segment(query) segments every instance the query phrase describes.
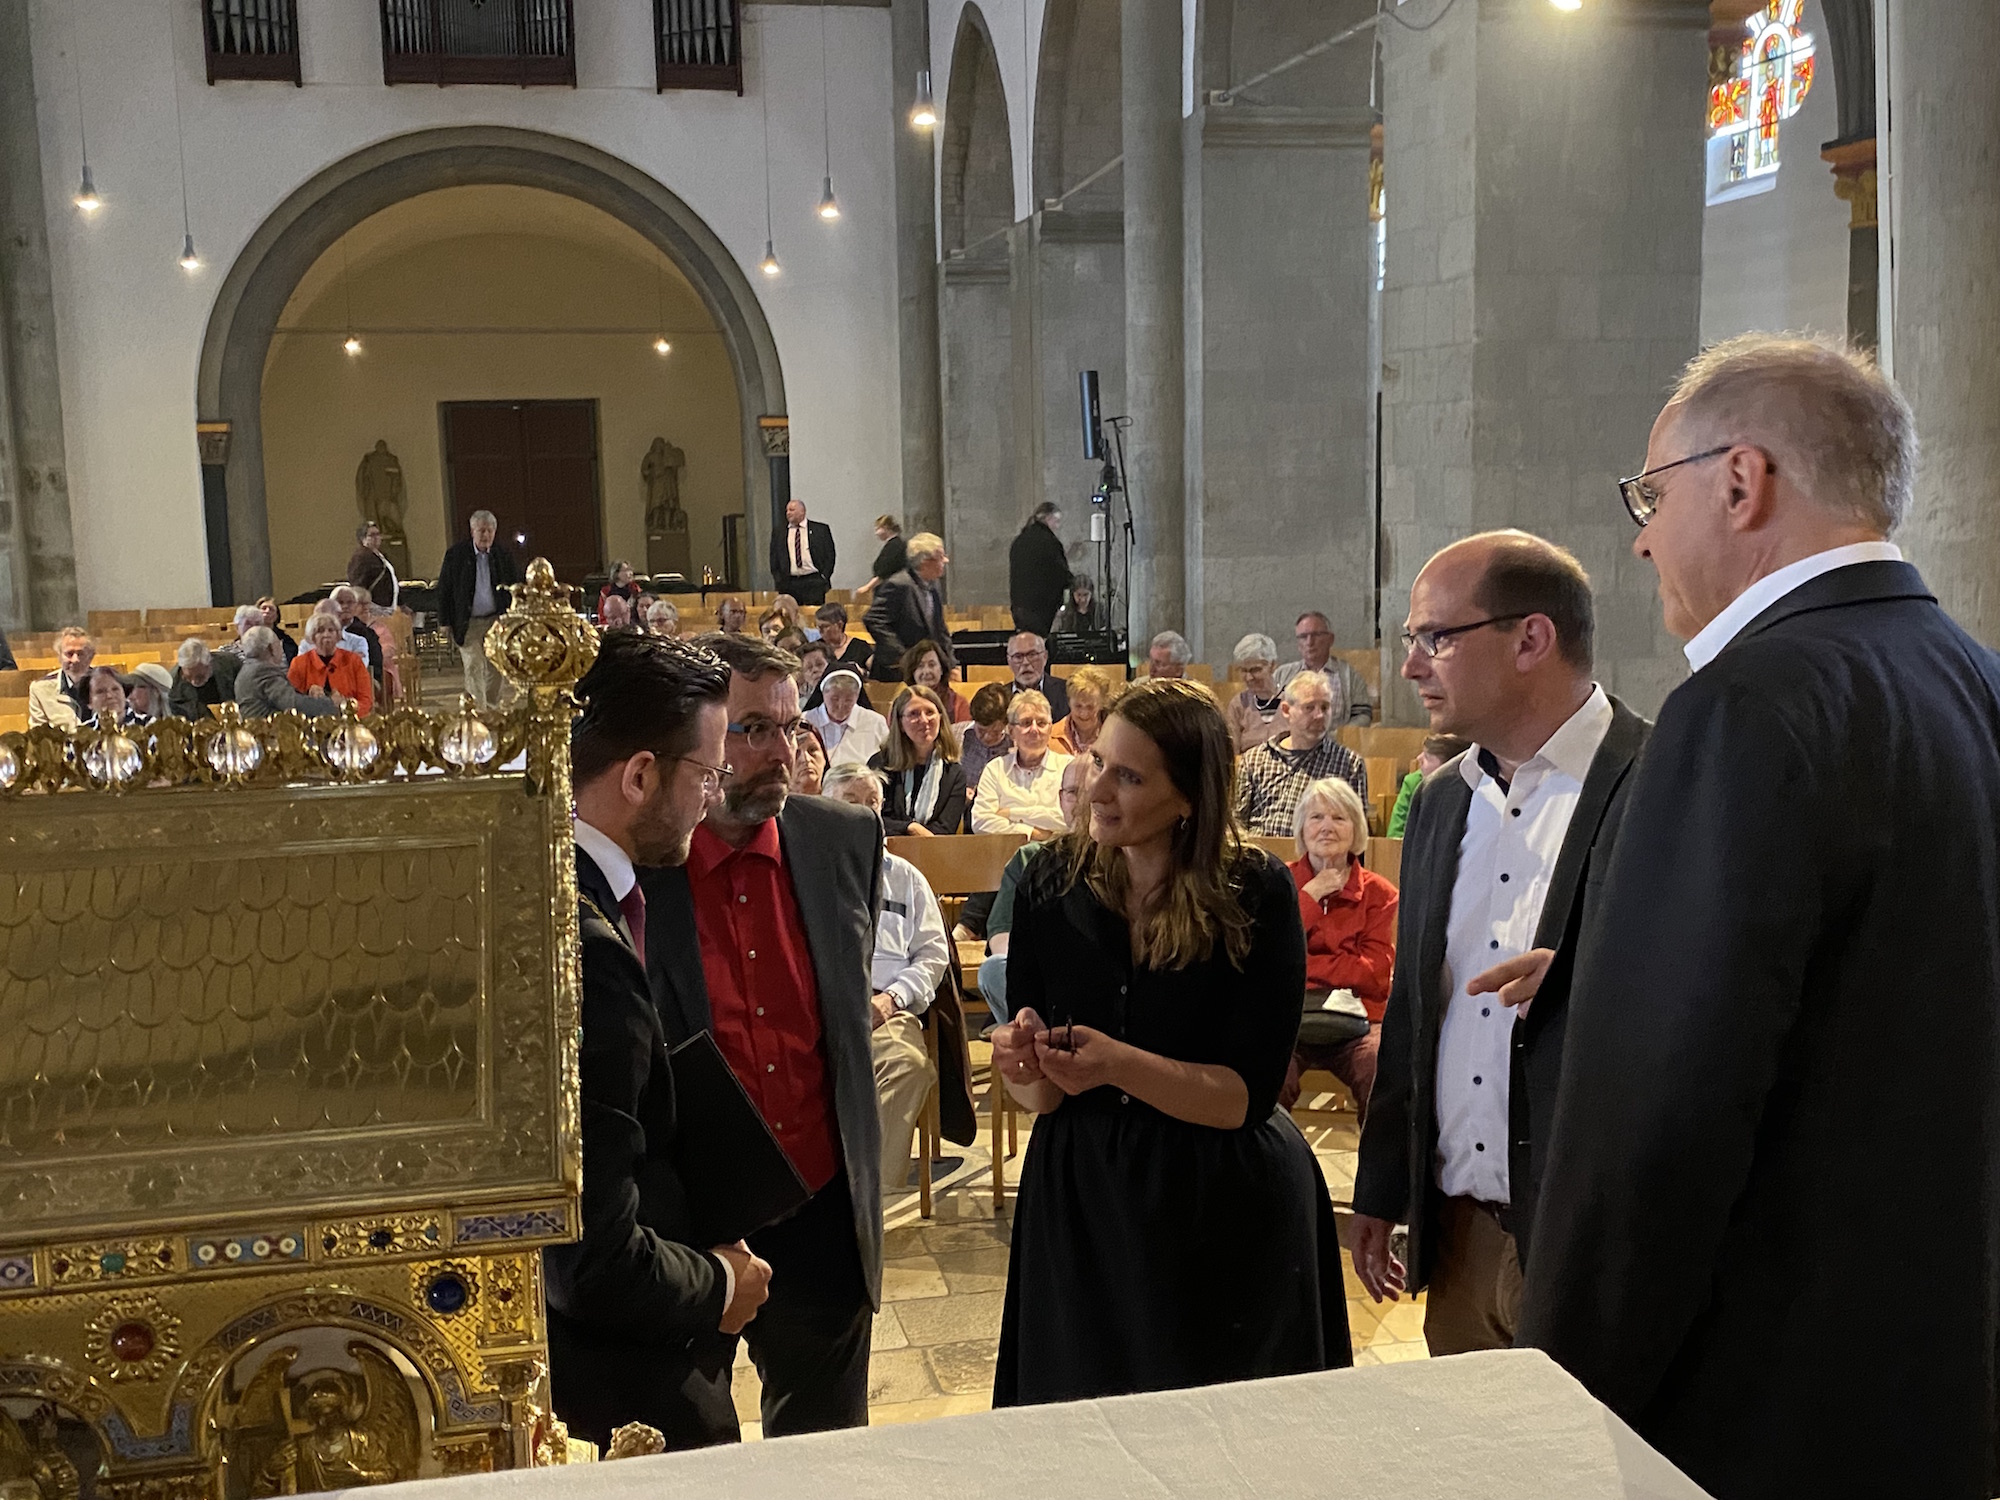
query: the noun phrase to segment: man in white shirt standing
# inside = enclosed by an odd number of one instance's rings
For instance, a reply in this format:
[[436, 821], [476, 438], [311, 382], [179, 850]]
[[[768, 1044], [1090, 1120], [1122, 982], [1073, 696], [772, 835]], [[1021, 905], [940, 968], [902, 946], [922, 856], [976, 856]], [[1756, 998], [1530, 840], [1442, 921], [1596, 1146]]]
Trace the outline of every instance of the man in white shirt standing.
[[[1594, 613], [1589, 579], [1572, 555], [1524, 532], [1473, 536], [1433, 556], [1413, 585], [1402, 673], [1417, 686], [1434, 731], [1472, 739], [1472, 749], [1435, 771], [1414, 797], [1405, 833], [1397, 960], [1356, 1178], [1354, 1258], [1357, 1274], [1375, 1298], [1427, 1289], [1425, 1335], [1433, 1356], [1511, 1345], [1518, 1315], [1524, 1237], [1532, 1214], [1540, 1100], [1552, 1110], [1559, 1070], [1564, 998], [1558, 975], [1524, 1019], [1489, 990], [1488, 970], [1537, 948], [1556, 948], [1583, 897], [1583, 868], [1595, 841], [1611, 834], [1646, 726], [1593, 681]], [[1392, 1227], [1410, 1224], [1409, 1272], [1388, 1251]]]
[[[872, 962], [872, 1052], [882, 1127], [881, 1185], [884, 1195], [899, 1193], [907, 1183], [915, 1124], [937, 1076], [924, 1042], [922, 1020], [953, 956], [938, 902], [920, 870], [901, 857], [885, 851], [881, 909]], [[829, 767], [823, 794], [882, 813], [883, 791], [881, 773], [851, 761]]]

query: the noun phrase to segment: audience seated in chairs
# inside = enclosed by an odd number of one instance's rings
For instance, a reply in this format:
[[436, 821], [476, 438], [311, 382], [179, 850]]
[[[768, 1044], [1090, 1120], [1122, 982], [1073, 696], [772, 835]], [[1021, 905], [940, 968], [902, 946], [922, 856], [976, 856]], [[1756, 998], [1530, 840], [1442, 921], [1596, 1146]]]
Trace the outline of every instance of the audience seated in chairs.
[[169, 702], [172, 712], [183, 719], [198, 721], [208, 717], [211, 707], [225, 701], [234, 701], [235, 678], [242, 659], [234, 654], [213, 653], [203, 640], [191, 637], [183, 641], [177, 652], [177, 666], [171, 680]]
[[1250, 833], [1262, 836], [1287, 836], [1294, 832], [1294, 818], [1304, 791], [1314, 780], [1337, 775], [1354, 787], [1366, 806], [1367, 778], [1364, 760], [1331, 736], [1335, 696], [1327, 677], [1317, 672], [1299, 672], [1284, 686], [1280, 713], [1287, 732], [1256, 745], [1240, 756], [1238, 766], [1238, 819]]
[[[882, 888], [883, 905], [877, 924], [871, 971], [873, 1031], [871, 1045], [881, 1127], [881, 1183], [884, 1194], [900, 1191], [908, 1181], [915, 1125], [938, 1075], [925, 1046], [921, 1019], [954, 957], [936, 898], [920, 871], [898, 856], [885, 852]], [[828, 767], [825, 795], [882, 812], [882, 785], [879, 772], [850, 761]]]
[[282, 647], [274, 631], [258, 624], [245, 632], [238, 643], [242, 661], [235, 680], [235, 698], [244, 719], [264, 718], [292, 710], [312, 718], [338, 713], [338, 704], [333, 697], [313, 697], [299, 691], [288, 680]]
[[680, 631], [680, 621], [678, 607], [670, 601], [655, 598], [648, 604], [644, 617], [645, 630], [652, 635], [668, 638], [678, 638]]
[[59, 728], [75, 728], [89, 716], [89, 678], [96, 647], [88, 633], [79, 627], [69, 626], [60, 631], [55, 646], [60, 665], [47, 676], [30, 684], [28, 718], [29, 726], [48, 725]]
[[344, 584], [331, 591], [327, 603], [334, 606], [345, 632], [360, 639], [363, 649], [356, 653], [362, 656], [370, 676], [378, 689], [382, 686], [386, 655], [379, 636], [365, 617], [369, 597], [359, 589]]
[[129, 705], [125, 687], [126, 679], [111, 667], [99, 666], [89, 672], [87, 680], [89, 714], [85, 722], [100, 727], [135, 724], [142, 721]]
[[932, 689], [907, 686], [895, 699], [889, 719], [890, 737], [886, 747], [869, 760], [869, 767], [884, 773], [886, 781], [882, 812], [886, 832], [892, 836], [957, 834], [963, 829], [966, 813], [965, 780], [956, 745], [945, 723], [943, 702]]
[[616, 630], [637, 631], [628, 602], [619, 595], [612, 594], [600, 599], [598, 624], [600, 629], [606, 631]]
[[[259, 598], [255, 603], [258, 616], [254, 623], [260, 623], [271, 629], [279, 642], [286, 665], [294, 658], [300, 648], [298, 642], [284, 630], [281, 621], [281, 609], [275, 598], [267, 595]], [[240, 626], [237, 632], [240, 638], [241, 630]]]
[[842, 667], [829, 671], [821, 682], [822, 705], [804, 714], [802, 719], [819, 731], [831, 762], [850, 760], [864, 765], [887, 744], [890, 732], [886, 718], [860, 703], [863, 679], [851, 668]]
[[942, 654], [935, 642], [925, 639], [917, 642], [904, 652], [898, 667], [899, 679], [907, 685], [927, 687], [938, 693], [948, 708], [948, 724], [957, 725], [970, 721], [971, 711], [968, 702], [948, 682]]
[[1148, 673], [1153, 678], [1183, 679], [1187, 677], [1187, 666], [1192, 659], [1192, 650], [1183, 636], [1172, 630], [1163, 630], [1151, 638], [1148, 650]]
[[825, 747], [817, 729], [809, 724], [801, 724], [802, 732], [796, 742], [794, 765], [790, 784], [793, 795], [822, 795], [825, 774], [829, 763]]
[[1079, 755], [1090, 749], [1102, 725], [1104, 712], [1126, 688], [1127, 682], [1107, 666], [1090, 665], [1079, 668], [1067, 681], [1069, 712], [1051, 728], [1051, 747], [1064, 754]]
[[1238, 641], [1232, 653], [1233, 664], [1242, 674], [1246, 687], [1225, 706], [1225, 714], [1239, 755], [1285, 731], [1280, 715], [1281, 689], [1273, 682], [1278, 650], [1271, 636], [1251, 632]]
[[[1280, 1102], [1287, 1108], [1297, 1101], [1301, 1069], [1315, 1068], [1333, 1072], [1351, 1090], [1364, 1123], [1374, 1080], [1383, 1016], [1394, 968], [1398, 892], [1394, 885], [1358, 862], [1368, 846], [1366, 813], [1359, 795], [1347, 781], [1330, 776], [1308, 785], [1293, 816], [1298, 857], [1289, 867], [1297, 887], [1307, 950], [1305, 1020]], [[1365, 1028], [1357, 1037], [1344, 1034], [1361, 1021], [1337, 995], [1344, 990], [1365, 1014]], [[1332, 995], [1339, 1009], [1328, 1011], [1324, 1003]]]
[[802, 712], [821, 707], [820, 685], [831, 665], [832, 653], [824, 641], [806, 642], [796, 653], [800, 661], [799, 688]]
[[[983, 920], [987, 953], [978, 970], [978, 986], [997, 1024], [1005, 1024], [1011, 1016], [1006, 997], [1006, 956], [1009, 944], [1015, 893], [1028, 864], [1046, 841], [1026, 842], [1010, 857], [995, 893], [979, 893], [989, 898]], [[1061, 772], [1059, 799], [1062, 814], [1072, 828], [1076, 825], [1091, 766], [1088, 756], [1076, 756]]]
[[1060, 810], [1060, 777], [1072, 757], [1049, 749], [1051, 723], [1048, 702], [1040, 692], [1029, 689], [1016, 694], [1008, 708], [1008, 724], [1014, 747], [1002, 760], [990, 761], [984, 769], [973, 801], [972, 828], [975, 833], [1018, 832], [1031, 838], [1061, 832], [1067, 823]]
[[[640, 591], [635, 582], [634, 571], [629, 562], [617, 559], [612, 565], [608, 580], [601, 588], [597, 604], [597, 623], [601, 626], [630, 623], [632, 602]], [[608, 617], [605, 608], [607, 600], [618, 599], [625, 608], [625, 619], [615, 622]]]
[[1386, 838], [1402, 839], [1410, 806], [1418, 789], [1426, 777], [1446, 763], [1470, 749], [1470, 741], [1452, 734], [1434, 734], [1426, 738], [1414, 769], [1404, 776], [1386, 830]]
[[[216, 649], [216, 655], [243, 660], [242, 638], [247, 631], [261, 625], [266, 625], [265, 611], [261, 603], [237, 606], [231, 623], [234, 637], [230, 642]], [[287, 662], [297, 653], [293, 651], [283, 653]], [[266, 626], [273, 629], [274, 636], [278, 635], [277, 626]]]
[[1010, 692], [1016, 696], [1029, 691], [1039, 692], [1048, 703], [1052, 722], [1068, 717], [1069, 709], [1066, 682], [1049, 672], [1049, 657], [1045, 640], [1033, 631], [1017, 631], [1007, 642], [1007, 664], [1012, 674]]
[[717, 610], [717, 628], [721, 634], [748, 634], [748, 609], [744, 602], [737, 598], [725, 598], [719, 602]]
[[337, 615], [318, 611], [309, 619], [305, 631], [307, 648], [294, 658], [286, 674], [291, 687], [312, 698], [354, 701], [358, 715], [367, 716], [374, 707], [374, 689], [363, 659], [340, 644], [343, 635]]
[[758, 634], [768, 644], [776, 645], [781, 638], [791, 631], [790, 623], [785, 613], [775, 608], [769, 608], [758, 618]]
[[966, 779], [968, 811], [988, 763], [1005, 755], [1011, 744], [1008, 722], [1008, 711], [1011, 700], [1008, 686], [998, 683], [987, 683], [978, 688], [971, 698], [969, 722], [957, 727], [961, 761]]
[[166, 668], [157, 662], [137, 663], [122, 679], [130, 711], [138, 720], [147, 721], [173, 716], [170, 701], [173, 678]]
[[850, 666], [865, 678], [868, 674], [874, 651], [872, 644], [848, 635], [849, 614], [845, 606], [836, 601], [820, 605], [815, 616], [818, 627], [816, 638], [826, 644], [832, 654], [831, 666]]

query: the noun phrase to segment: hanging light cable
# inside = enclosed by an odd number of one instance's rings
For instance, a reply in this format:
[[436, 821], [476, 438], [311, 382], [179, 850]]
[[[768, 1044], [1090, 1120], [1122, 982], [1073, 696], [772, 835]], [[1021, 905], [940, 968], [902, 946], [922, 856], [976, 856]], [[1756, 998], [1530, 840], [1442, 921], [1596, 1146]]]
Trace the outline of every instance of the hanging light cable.
[[933, 95], [930, 69], [919, 70], [916, 99], [909, 116], [909, 122], [913, 128], [927, 130], [934, 128], [938, 124]]
[[79, 188], [73, 200], [76, 207], [87, 215], [94, 214], [102, 205], [102, 200], [95, 187], [88, 156], [87, 128], [80, 60], [82, 25], [80, 14], [81, 0], [72, 0], [72, 57], [76, 88], [81, 159], [81, 172]]
[[652, 346], [657, 355], [664, 357], [671, 353], [672, 347], [666, 336], [665, 301], [664, 293], [665, 283], [665, 268], [663, 263], [656, 267], [656, 325], [658, 332]]
[[169, 37], [169, 53], [183, 212], [184, 241], [179, 261], [180, 267], [191, 273], [199, 269], [202, 263], [192, 235], [187, 182], [184, 128], [182, 120], [177, 52], [171, 14], [168, 21]]
[[[762, 136], [767, 239], [759, 269], [767, 277], [777, 277], [781, 272], [781, 266], [775, 254], [772, 230], [772, 202], [768, 115], [769, 81], [760, 79], [759, 95], [762, 114]], [[768, 41], [768, 35], [760, 31], [759, 57], [762, 62], [762, 48]]]
[[823, 161], [824, 171], [822, 196], [817, 207], [818, 216], [829, 222], [839, 219], [841, 211], [832, 186], [830, 163], [830, 100], [828, 88], [828, 51], [826, 23], [826, 0], [821, 0], [820, 9], [823, 134]]
[[348, 237], [344, 234], [341, 239], [342, 265], [342, 279], [344, 303], [344, 320], [346, 331], [342, 346], [345, 353], [351, 357], [360, 355], [364, 346], [354, 331], [352, 312], [351, 265], [349, 257]]

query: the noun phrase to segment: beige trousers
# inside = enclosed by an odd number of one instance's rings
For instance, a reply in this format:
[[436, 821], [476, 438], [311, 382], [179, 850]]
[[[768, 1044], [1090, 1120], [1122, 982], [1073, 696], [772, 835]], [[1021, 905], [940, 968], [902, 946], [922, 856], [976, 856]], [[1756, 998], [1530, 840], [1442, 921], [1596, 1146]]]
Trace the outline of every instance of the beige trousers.
[[1522, 1280], [1516, 1242], [1488, 1207], [1470, 1198], [1447, 1199], [1440, 1217], [1440, 1242], [1426, 1294], [1425, 1338], [1432, 1357], [1513, 1346], [1517, 1326]]
[[920, 1018], [899, 1012], [872, 1033], [871, 1049], [881, 1123], [881, 1189], [890, 1194], [904, 1192], [912, 1158], [912, 1140], [921, 1111], [937, 1076], [926, 1051]]
[[465, 690], [473, 696], [476, 705], [483, 709], [503, 707], [512, 693], [504, 678], [488, 657], [485, 648], [487, 634], [497, 617], [474, 617], [468, 623], [465, 641], [460, 650], [464, 670]]

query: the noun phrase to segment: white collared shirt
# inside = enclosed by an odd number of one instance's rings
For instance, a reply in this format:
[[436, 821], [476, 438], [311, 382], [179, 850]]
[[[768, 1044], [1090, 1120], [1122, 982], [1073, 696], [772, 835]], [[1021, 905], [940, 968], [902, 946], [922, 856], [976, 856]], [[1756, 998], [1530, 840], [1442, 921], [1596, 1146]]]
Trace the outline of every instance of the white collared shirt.
[[818, 571], [812, 559], [809, 546], [810, 536], [806, 521], [802, 520], [788, 529], [787, 550], [790, 575], [796, 577], [812, 576]]
[[972, 826], [975, 833], [1023, 832], [1032, 837], [1061, 833], [1068, 826], [1060, 805], [1061, 774], [1073, 757], [1048, 749], [1039, 764], [1031, 769], [1020, 766], [1015, 752], [988, 761], [981, 774], [972, 805]]
[[1785, 596], [1814, 579], [1836, 569], [1867, 562], [1904, 560], [1900, 549], [1886, 540], [1851, 544], [1822, 551], [1786, 566], [1754, 582], [1683, 646], [1684, 653], [1692, 669], [1699, 670], [1709, 664], [1751, 621]]
[[573, 817], [573, 834], [576, 845], [593, 860], [607, 880], [615, 900], [621, 903], [636, 884], [636, 874], [630, 859], [621, 847], [601, 831], [579, 817]]
[[885, 746], [891, 734], [885, 716], [857, 702], [845, 723], [833, 720], [824, 705], [805, 712], [802, 717], [819, 731], [830, 764], [836, 761], [853, 761], [864, 764]]
[[1498, 1204], [1511, 1203], [1509, 1171], [1509, 1098], [1512, 1034], [1518, 1013], [1492, 995], [1468, 996], [1464, 987], [1476, 974], [1532, 949], [1554, 869], [1590, 767], [1614, 717], [1603, 687], [1596, 686], [1587, 700], [1515, 774], [1506, 794], [1480, 766], [1477, 744], [1463, 757], [1461, 772], [1472, 789], [1452, 897], [1442, 989], [1449, 997], [1441, 1030], [1436, 1077], [1436, 1108], [1439, 1130], [1436, 1172], [1442, 1192]]
[[922, 873], [908, 861], [892, 853], [884, 853], [883, 906], [877, 925], [871, 968], [872, 990], [891, 995], [902, 1014], [923, 1015], [953, 956], [938, 902]]

